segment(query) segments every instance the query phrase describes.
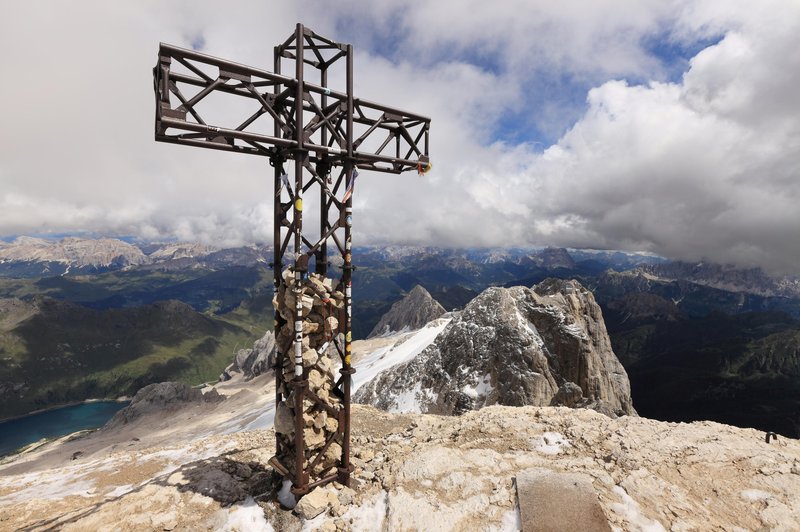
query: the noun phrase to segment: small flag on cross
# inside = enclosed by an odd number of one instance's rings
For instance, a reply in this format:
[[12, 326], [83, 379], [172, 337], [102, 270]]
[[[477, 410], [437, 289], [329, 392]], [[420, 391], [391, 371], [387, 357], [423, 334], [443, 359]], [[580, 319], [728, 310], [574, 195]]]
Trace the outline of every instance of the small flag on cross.
[[343, 203], [348, 201], [352, 194], [355, 180], [358, 175], [357, 169], [353, 168], [345, 193], [342, 200]]

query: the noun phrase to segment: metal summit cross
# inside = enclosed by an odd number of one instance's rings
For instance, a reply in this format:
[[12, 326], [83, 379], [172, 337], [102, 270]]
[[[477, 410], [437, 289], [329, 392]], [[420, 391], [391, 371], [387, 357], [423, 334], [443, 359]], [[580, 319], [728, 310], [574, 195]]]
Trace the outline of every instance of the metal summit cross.
[[[276, 454], [269, 463], [292, 483], [292, 492], [300, 496], [316, 486], [335, 480], [348, 485], [352, 468], [350, 461], [350, 420], [352, 313], [352, 197], [357, 169], [399, 174], [410, 169], [425, 173], [430, 167], [428, 155], [430, 119], [353, 96], [353, 45], [336, 43], [298, 24], [293, 34], [274, 49], [274, 73], [162, 43], [153, 79], [156, 98], [155, 139], [159, 141], [267, 157], [274, 170], [274, 255], [273, 266], [275, 295], [289, 293], [294, 304], [288, 320], [275, 308], [274, 336], [286, 339], [283, 349], [276, 340], [276, 410], [284, 400], [293, 404], [294, 418], [293, 437], [276, 433]], [[305, 338], [304, 303], [309, 284], [323, 279], [338, 298], [336, 336], [322, 348], [336, 351], [341, 362], [340, 377], [326, 386], [338, 399], [334, 408], [309, 389], [309, 365], [303, 356], [310, 340]], [[325, 410], [327, 417], [336, 421], [325, 441], [310, 449], [302, 414], [310, 409]], [[331, 242], [340, 258], [342, 274], [335, 289], [327, 279]], [[335, 448], [335, 465], [320, 473], [320, 459]], [[280, 74], [284, 63], [293, 64], [294, 77]], [[307, 75], [317, 69], [319, 82], [307, 81]], [[341, 91], [329, 86], [329, 79], [338, 82]], [[304, 209], [312, 224], [303, 225]], [[318, 276], [308, 279], [311, 267]]]

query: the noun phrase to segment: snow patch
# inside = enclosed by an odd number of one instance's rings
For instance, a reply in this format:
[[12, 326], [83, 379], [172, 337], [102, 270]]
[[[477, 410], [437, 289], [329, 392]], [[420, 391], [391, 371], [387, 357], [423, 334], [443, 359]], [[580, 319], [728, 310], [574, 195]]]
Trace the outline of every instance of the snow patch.
[[382, 490], [372, 501], [365, 502], [358, 506], [351, 506], [341, 517], [345, 523], [351, 523], [351, 530], [357, 531], [382, 530], [384, 525], [387, 512], [388, 498], [388, 492]]
[[227, 510], [226, 520], [219, 530], [226, 532], [274, 532], [274, 528], [265, 519], [263, 509], [256, 503], [252, 497], [247, 497], [243, 502], [236, 505]]
[[523, 318], [517, 310], [517, 314], [519, 317], [520, 322], [524, 325], [531, 334], [533, 341], [534, 345], [539, 348], [544, 348], [544, 342], [542, 338], [534, 324], [529, 320]]
[[115, 498], [120, 497], [134, 490], [136, 486], [130, 485], [123, 485], [117, 487], [113, 490], [105, 494], [105, 497], [110, 498]]
[[163, 460], [168, 463], [164, 468], [152, 477], [157, 478], [171, 474], [180, 467], [187, 463], [199, 460], [203, 460], [218, 456], [235, 446], [235, 442], [229, 442], [221, 444], [211, 445], [205, 448], [200, 452], [195, 448], [189, 447], [166, 449], [146, 454], [138, 458], [139, 461]]
[[273, 427], [275, 409], [274, 400], [264, 406], [264, 412], [252, 421], [244, 426], [244, 430], [254, 430], [258, 429], [265, 430]]
[[421, 409], [416, 395], [421, 392], [421, 385], [418, 381], [414, 387], [399, 394], [394, 399], [394, 406], [388, 410], [389, 412], [400, 413], [398, 412], [411, 413], [421, 413]]
[[619, 485], [613, 487], [613, 491], [621, 497], [621, 503], [611, 503], [611, 508], [643, 532], [666, 532], [666, 529], [657, 521], [649, 519], [643, 515], [638, 503], [632, 499], [626, 491]]
[[111, 457], [68, 466], [62, 468], [45, 471], [37, 471], [20, 475], [16, 475], [5, 478], [0, 478], [0, 488], [20, 488], [16, 491], [4, 496], [4, 500], [15, 503], [36, 500], [54, 500], [72, 496], [92, 497], [96, 495], [97, 489], [94, 481], [86, 478], [88, 475], [102, 471], [114, 470], [120, 468], [120, 461]]
[[557, 432], [546, 432], [541, 436], [534, 439], [534, 448], [535, 450], [544, 454], [553, 455], [559, 454], [564, 451], [564, 449], [571, 446], [570, 442], [561, 434]]
[[451, 318], [440, 319], [431, 322], [400, 344], [387, 348], [377, 350], [354, 365], [357, 372], [353, 375], [352, 390], [353, 394], [362, 386], [384, 371], [397, 365], [411, 360], [421, 353], [425, 348], [429, 346], [450, 322]]
[[753, 489], [743, 490], [740, 494], [746, 500], [754, 502], [766, 500], [772, 497], [772, 494], [761, 490]]
[[381, 332], [381, 334], [374, 336], [377, 338], [384, 338], [390, 336], [409, 333], [411, 330], [410, 326], [406, 325], [401, 329], [397, 331], [391, 330], [389, 325], [386, 325], [384, 331]]
[[297, 502], [295, 495], [290, 491], [293, 484], [291, 480], [287, 479], [282, 481], [282, 486], [278, 493], [277, 497], [280, 504], [287, 508], [292, 509], [296, 506]]
[[492, 526], [487, 530], [496, 530], [499, 532], [516, 532], [522, 530], [522, 524], [520, 510], [518, 504], [515, 504], [514, 508], [506, 512], [502, 515], [501, 523], [499, 528]]
[[577, 337], [581, 337], [581, 338], [585, 336], [585, 332], [583, 328], [579, 324], [575, 323], [565, 324], [564, 329], [565, 331], [570, 334]]
[[461, 391], [473, 400], [482, 397], [487, 397], [494, 389], [491, 383], [491, 374], [487, 373], [475, 387], [468, 385], [464, 386]]
[[312, 519], [303, 521], [303, 526], [300, 532], [315, 532], [321, 529], [322, 525], [326, 522], [328, 517], [325, 511], [316, 517]]
[[26, 502], [34, 500], [51, 500], [62, 499], [71, 496], [91, 497], [95, 495], [96, 490], [94, 481], [84, 480], [76, 480], [75, 476], [70, 475], [65, 478], [62, 476], [52, 476], [48, 475], [48, 477], [38, 479], [34, 484], [18, 491], [4, 495], [4, 502], [9, 503], [15, 503]]

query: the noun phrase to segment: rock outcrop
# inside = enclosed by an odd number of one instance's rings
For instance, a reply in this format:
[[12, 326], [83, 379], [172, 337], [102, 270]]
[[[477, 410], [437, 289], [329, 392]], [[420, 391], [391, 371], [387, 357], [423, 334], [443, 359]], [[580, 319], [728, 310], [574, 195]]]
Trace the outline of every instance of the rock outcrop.
[[140, 417], [157, 412], [164, 413], [190, 404], [203, 403], [216, 403], [224, 400], [224, 396], [219, 395], [217, 391], [213, 389], [206, 393], [185, 383], [173, 382], [162, 382], [148, 385], [140, 389], [133, 398], [130, 405], [120, 410], [104, 425], [103, 430], [113, 430], [119, 426], [127, 424]]
[[611, 416], [635, 415], [627, 374], [613, 352], [600, 309], [591, 293], [575, 281], [548, 279], [534, 287], [490, 288], [473, 300], [444, 330], [433, 343], [412, 360], [386, 371], [359, 390], [354, 400], [392, 411], [406, 411], [456, 415], [493, 404], [514, 405], [589, 407]]
[[423, 286], [417, 285], [401, 300], [393, 304], [389, 312], [384, 315], [369, 335], [368, 338], [406, 330], [417, 330], [429, 322], [442, 316], [447, 311], [430, 294]]
[[254, 342], [253, 347], [246, 349], [241, 349], [236, 353], [233, 363], [228, 366], [219, 377], [219, 381], [226, 381], [230, 379], [233, 373], [242, 373], [244, 378], [248, 380], [271, 370], [274, 361], [276, 346], [274, 335], [272, 331], [267, 331], [263, 337]]

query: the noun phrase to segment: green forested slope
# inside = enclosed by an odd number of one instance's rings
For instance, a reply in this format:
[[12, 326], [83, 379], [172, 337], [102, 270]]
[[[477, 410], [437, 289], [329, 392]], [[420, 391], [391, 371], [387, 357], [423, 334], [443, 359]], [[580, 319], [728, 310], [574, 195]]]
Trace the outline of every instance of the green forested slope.
[[185, 303], [172, 300], [131, 308], [97, 310], [66, 301], [37, 296], [28, 302], [9, 298], [0, 302], [0, 419], [55, 405], [92, 398], [130, 395], [146, 384], [166, 380], [180, 380], [194, 384], [215, 378], [231, 360], [235, 349], [247, 346], [264, 333], [271, 322], [269, 306], [258, 302], [243, 305], [228, 315], [220, 316], [201, 314]]

